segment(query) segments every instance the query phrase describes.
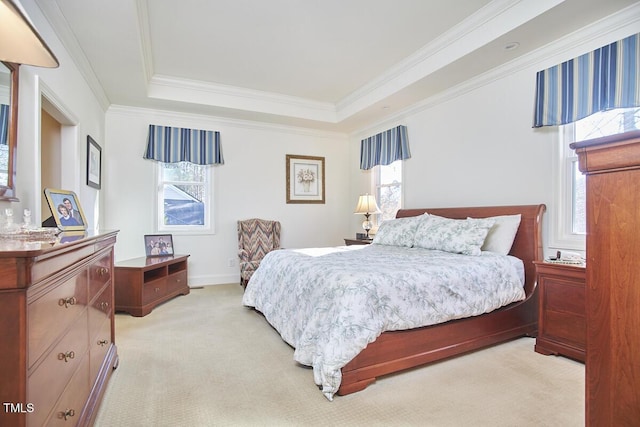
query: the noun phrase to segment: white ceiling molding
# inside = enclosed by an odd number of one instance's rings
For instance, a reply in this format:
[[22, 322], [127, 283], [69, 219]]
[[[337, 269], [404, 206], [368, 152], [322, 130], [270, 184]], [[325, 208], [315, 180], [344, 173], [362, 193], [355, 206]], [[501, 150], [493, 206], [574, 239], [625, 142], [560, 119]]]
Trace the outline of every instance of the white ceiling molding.
[[534, 2], [523, 0], [504, 0], [492, 2], [412, 55], [337, 104], [339, 120], [343, 120], [399, 91], [484, 45], [560, 3], [565, 0], [542, 0]]
[[[98, 102], [105, 112], [111, 103], [104, 89], [91, 66], [91, 65], [74, 34], [70, 28], [60, 9], [55, 1], [36, 0], [37, 5], [41, 10], [53, 28], [60, 41], [67, 51], [91, 90], [96, 97]], [[61, 67], [64, 67], [64, 63], [61, 63]]]
[[[615, 41], [637, 33], [640, 26], [640, 1], [612, 15], [570, 34], [547, 45], [482, 74], [408, 107], [378, 122], [370, 124], [363, 128], [350, 132], [351, 138], [359, 138], [373, 133], [376, 129], [387, 128], [396, 123], [402, 122], [405, 118], [460, 96], [536, 64], [542, 69], [546, 68], [601, 47], [603, 37]], [[532, 89], [535, 82], [532, 80]]]
[[337, 116], [334, 104], [321, 102], [273, 93], [237, 87], [155, 75], [148, 84], [148, 96], [154, 98], [243, 110], [269, 114], [273, 114], [332, 123], [337, 123]]

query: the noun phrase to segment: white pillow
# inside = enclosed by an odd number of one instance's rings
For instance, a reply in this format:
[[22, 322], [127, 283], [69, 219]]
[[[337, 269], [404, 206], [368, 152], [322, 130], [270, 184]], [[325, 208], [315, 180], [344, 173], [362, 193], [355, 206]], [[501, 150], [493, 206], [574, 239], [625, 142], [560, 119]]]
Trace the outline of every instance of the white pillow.
[[484, 219], [491, 219], [495, 221], [495, 223], [488, 233], [481, 249], [484, 251], [488, 251], [506, 255], [510, 252], [512, 246], [521, 221], [521, 214], [517, 214], [513, 215], [507, 215], [490, 217]]
[[401, 218], [385, 221], [381, 223], [373, 240], [372, 244], [412, 247], [414, 242], [414, 238], [418, 222], [418, 217], [408, 217], [406, 218]]
[[487, 219], [483, 220], [477, 219], [472, 220], [468, 219], [452, 219], [430, 215], [421, 220], [416, 232], [414, 246], [418, 247], [468, 255], [480, 255], [482, 246], [489, 230], [494, 225], [495, 220]]

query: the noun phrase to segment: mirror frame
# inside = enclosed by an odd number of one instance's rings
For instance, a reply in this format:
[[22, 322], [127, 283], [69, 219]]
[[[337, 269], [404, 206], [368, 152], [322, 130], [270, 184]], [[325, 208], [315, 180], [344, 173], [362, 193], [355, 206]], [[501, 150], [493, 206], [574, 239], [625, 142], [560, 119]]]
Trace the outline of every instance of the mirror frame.
[[19, 201], [16, 197], [15, 183], [16, 173], [17, 145], [18, 111], [19, 64], [1, 61], [10, 71], [11, 76], [10, 83], [10, 109], [9, 116], [8, 137], [7, 143], [9, 147], [8, 172], [7, 185], [0, 185], [0, 200], [9, 201]]

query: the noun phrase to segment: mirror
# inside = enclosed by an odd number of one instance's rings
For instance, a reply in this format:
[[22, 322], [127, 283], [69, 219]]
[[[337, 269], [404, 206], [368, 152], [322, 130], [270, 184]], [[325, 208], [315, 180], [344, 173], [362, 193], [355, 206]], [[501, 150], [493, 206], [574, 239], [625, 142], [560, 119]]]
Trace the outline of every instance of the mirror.
[[4, 62], [0, 62], [0, 200], [17, 201], [14, 184], [16, 173], [17, 129], [18, 93], [18, 64]]

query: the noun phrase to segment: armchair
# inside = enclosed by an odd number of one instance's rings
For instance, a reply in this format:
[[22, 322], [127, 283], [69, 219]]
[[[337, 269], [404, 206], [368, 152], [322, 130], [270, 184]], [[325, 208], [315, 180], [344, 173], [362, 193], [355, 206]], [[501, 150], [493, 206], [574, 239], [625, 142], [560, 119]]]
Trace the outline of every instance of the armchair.
[[255, 218], [252, 219], [242, 220], [237, 221], [238, 239], [238, 251], [240, 271], [240, 283], [245, 288], [253, 273], [258, 267], [261, 261], [268, 252], [280, 248], [280, 237], [281, 225], [279, 221], [266, 220]]

